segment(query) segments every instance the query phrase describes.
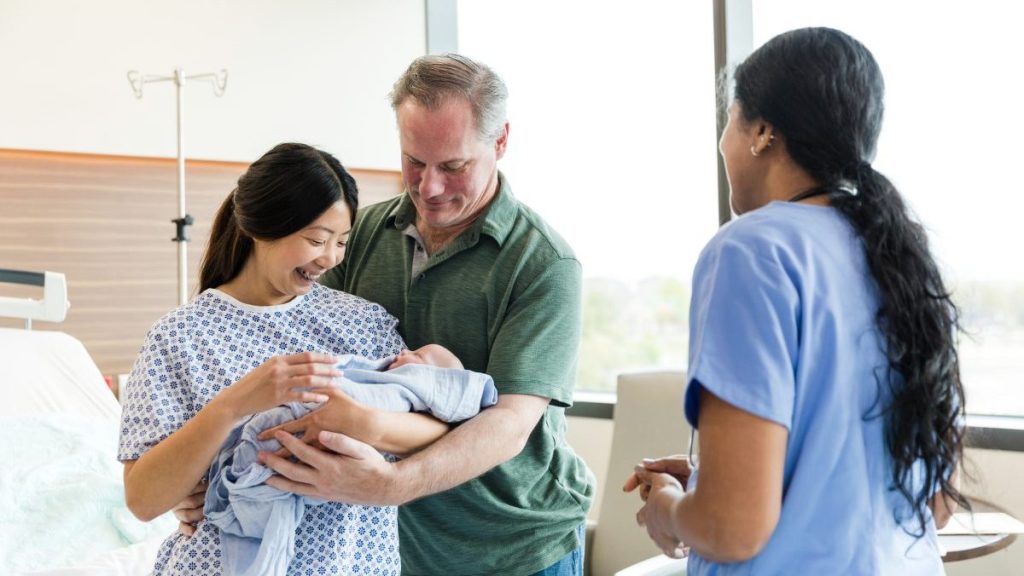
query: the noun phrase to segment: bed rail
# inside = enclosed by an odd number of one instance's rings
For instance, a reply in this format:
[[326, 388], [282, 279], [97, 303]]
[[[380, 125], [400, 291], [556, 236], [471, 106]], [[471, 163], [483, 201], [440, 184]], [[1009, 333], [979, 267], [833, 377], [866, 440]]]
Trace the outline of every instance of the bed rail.
[[53, 322], [63, 322], [70, 304], [67, 299], [67, 288], [64, 274], [53, 272], [40, 272], [0, 269], [0, 283], [39, 286], [43, 288], [43, 300], [28, 298], [16, 298], [0, 296], [0, 317], [24, 318], [26, 329], [31, 329], [33, 320]]

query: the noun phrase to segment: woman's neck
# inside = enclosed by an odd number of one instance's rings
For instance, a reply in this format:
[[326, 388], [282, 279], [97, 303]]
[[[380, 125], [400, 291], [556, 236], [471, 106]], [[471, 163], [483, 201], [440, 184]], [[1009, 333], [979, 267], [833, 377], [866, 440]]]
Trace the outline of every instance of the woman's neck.
[[216, 288], [242, 303], [254, 306], [270, 306], [284, 304], [295, 297], [279, 294], [274, 291], [270, 282], [256, 273], [254, 265], [250, 259], [235, 278]]

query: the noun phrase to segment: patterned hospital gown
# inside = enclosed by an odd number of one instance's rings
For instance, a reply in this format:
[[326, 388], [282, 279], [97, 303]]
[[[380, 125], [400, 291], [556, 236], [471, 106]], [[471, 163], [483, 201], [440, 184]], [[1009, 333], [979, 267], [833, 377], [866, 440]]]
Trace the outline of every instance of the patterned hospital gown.
[[[215, 289], [205, 291], [189, 303], [161, 318], [149, 332], [122, 395], [123, 408], [118, 460], [134, 460], [181, 427], [218, 393], [273, 356], [304, 351], [315, 351], [379, 358], [397, 353], [405, 346], [396, 329], [397, 321], [383, 307], [352, 295], [315, 285], [310, 292], [283, 305], [263, 307], [246, 305]], [[400, 571], [396, 508], [329, 503], [308, 508], [295, 534], [295, 556], [286, 573], [291, 576], [354, 574], [397, 575]], [[190, 539], [176, 532], [163, 543], [154, 569], [158, 575], [221, 575], [221, 549], [218, 529], [202, 521]]]

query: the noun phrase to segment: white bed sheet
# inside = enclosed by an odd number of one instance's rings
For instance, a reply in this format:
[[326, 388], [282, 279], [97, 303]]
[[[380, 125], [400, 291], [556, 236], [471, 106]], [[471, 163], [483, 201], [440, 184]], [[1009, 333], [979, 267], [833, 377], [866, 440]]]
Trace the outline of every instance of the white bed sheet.
[[0, 417], [10, 415], [22, 416], [40, 414], [69, 413], [102, 420], [116, 419], [120, 417], [120, 406], [107, 387], [102, 375], [80, 341], [65, 333], [50, 331], [34, 331], [0, 328], [0, 393], [4, 394], [0, 406]]
[[[81, 343], [68, 334], [51, 331], [30, 331], [0, 328], [0, 429], [35, 416], [46, 418], [66, 415], [69, 421], [93, 421], [97, 428], [116, 430], [120, 417], [120, 406], [107, 387], [100, 372]], [[73, 565], [16, 573], [35, 576], [55, 576], [144, 575], [150, 573], [160, 544], [176, 525], [168, 515], [156, 521], [160, 529], [150, 525], [143, 541], [98, 553], [93, 553]], [[114, 464], [103, 479], [120, 481], [120, 468], [116, 463], [116, 437], [109, 445], [109, 457]], [[0, 574], [9, 574], [14, 568], [0, 557]], [[12, 494], [0, 494], [0, 502], [16, 501]], [[124, 510], [119, 510], [122, 527]], [[89, 539], [91, 534], [82, 533], [82, 538]], [[102, 448], [106, 455], [107, 449], [105, 441]], [[96, 529], [109, 530], [108, 525]]]
[[160, 546], [166, 537], [162, 535], [125, 547], [114, 550], [74, 566], [31, 572], [23, 572], [18, 576], [142, 576], [151, 574], [155, 559]]

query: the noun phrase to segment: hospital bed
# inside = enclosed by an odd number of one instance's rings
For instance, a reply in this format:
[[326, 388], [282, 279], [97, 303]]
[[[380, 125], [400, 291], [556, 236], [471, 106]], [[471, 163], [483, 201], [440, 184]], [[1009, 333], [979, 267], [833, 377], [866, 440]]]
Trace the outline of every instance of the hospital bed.
[[46, 576], [138, 575], [150, 573], [161, 541], [177, 527], [169, 514], [145, 525], [134, 518], [124, 505], [122, 467], [116, 460], [120, 407], [81, 342], [63, 332], [31, 330], [32, 321], [63, 322], [68, 305], [65, 280], [62, 274], [0, 270], [0, 294], [14, 283], [42, 287], [43, 299], [0, 297], [0, 316], [24, 319], [25, 329], [0, 328], [0, 463], [0, 574]]

